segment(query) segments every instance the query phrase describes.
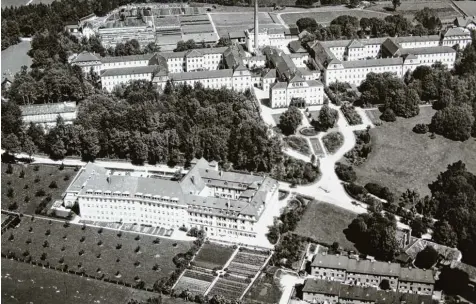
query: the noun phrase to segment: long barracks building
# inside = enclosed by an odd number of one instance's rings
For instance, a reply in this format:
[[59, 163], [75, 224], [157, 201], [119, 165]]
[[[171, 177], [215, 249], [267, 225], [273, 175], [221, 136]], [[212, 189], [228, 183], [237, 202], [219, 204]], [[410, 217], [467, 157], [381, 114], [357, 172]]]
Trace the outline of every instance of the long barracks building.
[[193, 227], [204, 229], [210, 237], [228, 237], [231, 242], [234, 238], [253, 238], [257, 236], [256, 226], [265, 210], [278, 200], [278, 181], [268, 177], [219, 171], [216, 162], [209, 163], [205, 159], [191, 161], [193, 166], [180, 180], [165, 179], [151, 173], [137, 172], [120, 172], [107, 169], [91, 163], [82, 168], [66, 191], [64, 198], [65, 205], [70, 206], [76, 202], [79, 204], [80, 215], [83, 220], [103, 222], [118, 222], [174, 228]]

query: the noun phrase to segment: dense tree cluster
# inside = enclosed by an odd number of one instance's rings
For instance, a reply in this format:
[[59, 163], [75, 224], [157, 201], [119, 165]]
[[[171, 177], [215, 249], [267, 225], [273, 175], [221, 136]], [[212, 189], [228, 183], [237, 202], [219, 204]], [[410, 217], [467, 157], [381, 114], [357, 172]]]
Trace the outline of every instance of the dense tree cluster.
[[439, 220], [435, 225], [433, 237], [436, 242], [450, 246], [456, 245], [461, 251], [463, 255], [463, 260], [469, 264], [476, 265], [476, 257], [473, 252], [476, 252], [476, 175], [468, 171], [463, 163], [460, 161], [448, 166], [447, 170], [439, 175], [436, 181], [429, 185], [432, 194], [431, 203], [433, 206], [433, 210], [429, 210], [433, 216]]
[[311, 123], [316, 129], [322, 131], [326, 131], [329, 129], [334, 127], [337, 122], [338, 118], [338, 111], [334, 109], [330, 108], [328, 104], [324, 104], [319, 112], [318, 120], [317, 121], [313, 119]]
[[66, 23], [71, 21], [76, 22], [82, 17], [86, 16], [92, 13], [103, 16], [113, 9], [123, 5], [135, 2], [135, 0], [67, 0], [63, 1], [56, 1], [50, 4], [35, 3], [14, 7], [2, 8], [2, 50], [19, 41], [19, 37], [31, 37], [46, 30], [55, 33], [62, 31]]
[[362, 253], [374, 256], [380, 260], [390, 261], [393, 260], [398, 251], [399, 246], [396, 237], [396, 218], [391, 214], [387, 213], [383, 215], [379, 212], [371, 212], [367, 214], [361, 214], [355, 219], [352, 222], [345, 231], [347, 238], [354, 243], [358, 250]]
[[420, 98], [417, 91], [411, 87], [406, 85], [403, 81], [392, 73], [387, 72], [382, 74], [371, 73], [367, 74], [366, 78], [359, 87], [359, 90], [362, 94], [360, 98], [357, 102], [360, 105], [367, 106], [381, 104], [385, 105], [382, 119], [388, 121], [395, 121], [394, 116], [399, 116], [407, 118], [415, 116], [419, 114], [419, 110]]
[[390, 15], [382, 19], [374, 17], [370, 18], [365, 17], [360, 19], [354, 16], [344, 15], [338, 17], [331, 22], [329, 26], [325, 27], [317, 23], [315, 19], [306, 17], [298, 20], [296, 24], [300, 31], [305, 30], [311, 34], [305, 39], [308, 41], [316, 39], [322, 41], [343, 39], [362, 38], [366, 36], [378, 37], [395, 36], [421, 35], [436, 34], [441, 27], [441, 22], [437, 15], [437, 11], [426, 6], [424, 9], [416, 13], [416, 25], [401, 15]]
[[279, 125], [278, 125], [281, 130], [285, 135], [289, 135], [294, 134], [301, 123], [302, 121], [303, 116], [299, 109], [293, 106], [291, 106], [280, 116], [279, 121]]

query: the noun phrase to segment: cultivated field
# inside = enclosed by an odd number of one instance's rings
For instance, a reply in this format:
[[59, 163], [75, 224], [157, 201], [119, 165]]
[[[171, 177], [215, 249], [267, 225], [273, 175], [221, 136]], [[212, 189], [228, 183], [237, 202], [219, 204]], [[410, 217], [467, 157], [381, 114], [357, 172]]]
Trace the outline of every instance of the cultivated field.
[[[469, 171], [476, 173], [476, 141], [473, 137], [464, 142], [456, 142], [437, 135], [435, 139], [430, 139], [429, 134], [415, 134], [411, 129], [418, 123], [429, 123], [435, 111], [429, 107], [422, 107], [418, 116], [410, 119], [397, 118], [396, 122], [384, 124], [371, 130], [372, 144], [372, 151], [367, 159], [362, 165], [355, 167], [358, 183], [363, 184], [370, 182], [375, 182], [388, 187], [397, 194], [409, 188], [416, 190], [422, 195], [429, 194], [428, 184], [436, 180], [439, 173], [445, 171], [448, 165], [457, 161], [462, 160], [466, 165]], [[378, 117], [378, 110], [373, 110], [373, 114]]]
[[193, 261], [195, 266], [203, 268], [212, 270], [215, 268], [222, 268], [229, 259], [233, 253], [235, 249], [231, 247], [222, 246], [214, 243], [207, 243], [209, 244], [204, 244]]
[[127, 303], [129, 299], [146, 300], [151, 297], [155, 297], [155, 294], [118, 285], [90, 279], [53, 270], [27, 264], [2, 258], [1, 265], [2, 277], [1, 275], [2, 294], [1, 299], [2, 303], [29, 303], [42, 304], [67, 303], [72, 304], [95, 303]]
[[191, 246], [191, 242], [181, 242], [147, 236], [109, 230], [100, 228], [84, 227], [77, 225], [66, 225], [61, 222], [51, 221], [37, 218], [33, 221], [28, 217], [23, 217], [18, 227], [7, 230], [2, 236], [2, 254], [13, 254], [18, 258], [30, 259], [36, 262], [73, 271], [79, 273], [84, 273], [97, 278], [118, 281], [133, 285], [142, 284], [147, 288], [152, 288], [155, 281], [167, 276], [176, 269], [173, 258], [176, 254], [186, 252]]
[[203, 294], [208, 288], [215, 278], [214, 275], [196, 270], [185, 270], [184, 274], [174, 288], [177, 293], [179, 293], [184, 290], [188, 290], [190, 292], [194, 294]]
[[[12, 211], [28, 214], [35, 214], [35, 211], [45, 210], [46, 212], [51, 206], [55, 200], [61, 199], [62, 194], [74, 178], [77, 172], [72, 167], [65, 167], [61, 171], [59, 166], [37, 165], [28, 165], [26, 166], [13, 164], [13, 173], [7, 175], [8, 164], [1, 163], [1, 187], [2, 191], [1, 198], [1, 209], [9, 209], [13, 203], [17, 204], [18, 208]], [[56, 184], [56, 188], [50, 187], [53, 180]], [[25, 176], [21, 178], [20, 174], [23, 169]], [[45, 208], [39, 207], [41, 204], [46, 206]], [[42, 194], [41, 190], [45, 191]]]
[[[13, 75], [20, 71], [22, 66], [30, 67], [32, 63], [32, 59], [26, 54], [31, 48], [31, 42], [25, 41], [17, 44], [6, 49], [1, 52], [1, 62], [2, 82], [4, 78], [3, 74], [8, 72]], [[2, 8], [4, 4], [4, 1], [2, 1]]]
[[344, 249], [351, 250], [355, 250], [353, 243], [349, 242], [343, 232], [356, 216], [356, 214], [347, 210], [327, 203], [319, 202], [310, 202], [307, 206], [306, 210], [299, 223], [295, 231], [295, 234], [306, 237], [310, 237], [317, 242], [330, 245], [334, 242], [338, 242]]
[[[420, 1], [412, 0], [410, 1], [402, 1], [401, 6], [397, 7], [397, 12], [393, 12], [393, 6], [391, 1], [379, 2], [375, 5], [368, 8], [370, 10], [382, 12], [403, 14], [403, 16], [411, 20], [413, 20], [415, 16], [415, 13], [427, 7], [431, 8], [437, 11], [439, 18], [443, 21], [451, 21], [455, 18], [461, 15], [460, 13], [453, 8], [450, 1]], [[456, 5], [458, 2], [456, 0]]]
[[295, 26], [297, 20], [307, 17], [309, 18], [313, 18], [320, 24], [326, 25], [339, 16], [344, 15], [354, 16], [360, 18], [366, 17], [367, 18], [377, 17], [378, 18], [385, 18], [388, 14], [380, 12], [371, 11], [365, 10], [346, 10], [342, 11], [337, 11], [315, 12], [291, 13], [286, 13], [281, 15], [284, 22], [290, 26]]

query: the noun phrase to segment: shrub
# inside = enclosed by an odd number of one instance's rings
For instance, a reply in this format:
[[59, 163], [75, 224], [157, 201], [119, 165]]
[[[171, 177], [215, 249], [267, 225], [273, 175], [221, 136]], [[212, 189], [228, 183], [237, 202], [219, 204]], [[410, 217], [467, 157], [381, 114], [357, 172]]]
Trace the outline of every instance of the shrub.
[[43, 261], [46, 260], [47, 256], [47, 254], [46, 253], [42, 253], [41, 257], [39, 258]]
[[19, 175], [20, 178], [24, 178], [25, 174], [25, 171], [22, 169]]
[[360, 199], [360, 197], [366, 195], [368, 192], [365, 188], [361, 186], [354, 183], [351, 183], [344, 186], [344, 187], [349, 194], [350, 196], [355, 198]]
[[393, 110], [389, 108], [386, 108], [383, 113], [380, 117], [381, 120], [389, 122], [393, 122], [396, 121], [396, 116]]
[[139, 253], [140, 251], [140, 246], [137, 246], [134, 251], [135, 253]]
[[8, 205], [8, 210], [13, 211], [18, 209], [18, 204], [15, 202], [13, 202]]
[[120, 230], [117, 235], [119, 237], [123, 236], [122, 235], [122, 232]]
[[69, 175], [65, 175], [63, 179], [65, 181], [66, 181], [70, 180], [70, 176]]
[[98, 246], [102, 246], [103, 242], [102, 240], [99, 240], [97, 244]]
[[116, 247], [117, 251], [118, 250], [122, 248], [122, 245], [121, 244], [117, 244]]
[[135, 263], [134, 261], [134, 266], [137, 267], [138, 267], [142, 264], [138, 261], [136, 261]]
[[39, 176], [36, 176], [34, 180], [35, 183], [38, 183], [40, 180]]
[[65, 227], [63, 228], [67, 228], [71, 226], [70, 225], [69, 221], [65, 221], [63, 226]]
[[80, 239], [80, 241], [81, 243], [85, 241], [85, 236], [82, 236]]
[[102, 234], [103, 230], [103, 228], [99, 228], [98, 233], [101, 234]]
[[429, 128], [427, 124], [416, 124], [412, 130], [416, 133], [419, 134], [424, 134], [428, 132], [429, 130]]
[[140, 240], [140, 236], [138, 234], [135, 238], [136, 241], [139, 241]]
[[30, 198], [27, 194], [24, 198], [24, 202], [27, 203], [30, 201]]
[[7, 190], [7, 197], [12, 198], [15, 196], [15, 193], [13, 188], [9, 187]]
[[101, 258], [101, 253], [99, 253], [95, 256], [99, 259]]
[[394, 200], [394, 194], [390, 191], [388, 187], [383, 187], [376, 183], [369, 183], [365, 185], [365, 187], [368, 192], [380, 198], [385, 200], [389, 203], [392, 203]]
[[12, 234], [11, 233], [8, 239], [9, 241], [13, 241], [14, 239], [14, 235]]
[[64, 170], [64, 167], [65, 169], [64, 163], [61, 163], [60, 167], [59, 165], [59, 170]]
[[431, 268], [437, 262], [439, 254], [438, 253], [434, 248], [430, 246], [426, 246], [424, 249], [417, 254], [416, 258], [414, 263], [416, 267], [420, 268], [427, 269]]
[[36, 164], [33, 168], [34, 171], [39, 171], [39, 166], [37, 165]]
[[356, 174], [352, 166], [350, 166], [337, 162], [336, 165], [335, 170], [338, 177], [343, 181], [350, 182], [354, 182], [357, 178]]
[[56, 181], [52, 181], [49, 186], [49, 188], [53, 188], [51, 189], [55, 188], [58, 188]]
[[328, 134], [327, 134], [322, 138], [324, 145], [329, 153], [333, 154], [334, 153], [342, 146], [344, 139], [342, 133], [338, 132], [333, 132]]
[[84, 255], [85, 251], [82, 249], [77, 253], [81, 256]]
[[41, 197], [46, 195], [46, 194], [45, 190], [41, 189], [40, 189], [36, 191], [35, 196], [37, 197]]
[[7, 169], [5, 172], [7, 173], [5, 174], [12, 174], [13, 172], [13, 168], [12, 164], [8, 164]]
[[341, 110], [346, 118], [350, 125], [358, 125], [363, 123], [362, 120], [361, 116], [356, 111], [354, 106], [348, 103], [344, 103], [341, 108]]
[[154, 239], [153, 244], [160, 244], [160, 238], [156, 237], [158, 238]]
[[51, 233], [50, 229], [47, 229], [45, 233], [46, 236], [49, 236]]
[[49, 245], [48, 241], [45, 240], [43, 244], [44, 249], [45, 248], [48, 248], [49, 246]]
[[25, 185], [24, 185], [23, 189], [29, 189], [29, 185], [27, 184]]

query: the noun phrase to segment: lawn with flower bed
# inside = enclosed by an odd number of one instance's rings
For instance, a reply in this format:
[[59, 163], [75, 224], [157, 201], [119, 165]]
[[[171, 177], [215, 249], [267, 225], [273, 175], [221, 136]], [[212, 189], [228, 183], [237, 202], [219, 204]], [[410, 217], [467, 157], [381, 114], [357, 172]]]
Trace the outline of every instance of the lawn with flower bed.
[[64, 223], [51, 220], [36, 218], [32, 221], [30, 217], [23, 217], [19, 225], [15, 228], [8, 229], [1, 237], [2, 254], [10, 255], [44, 264], [86, 274], [101, 279], [118, 281], [133, 285], [143, 286], [150, 289], [157, 280], [170, 275], [176, 268], [173, 259], [178, 253], [185, 253], [191, 246], [192, 242], [177, 241], [130, 233]]
[[207, 243], [209, 244], [204, 244], [193, 261], [192, 260], [192, 264], [198, 267], [209, 269], [222, 268], [230, 258], [235, 250], [231, 247], [224, 246], [214, 243]]

